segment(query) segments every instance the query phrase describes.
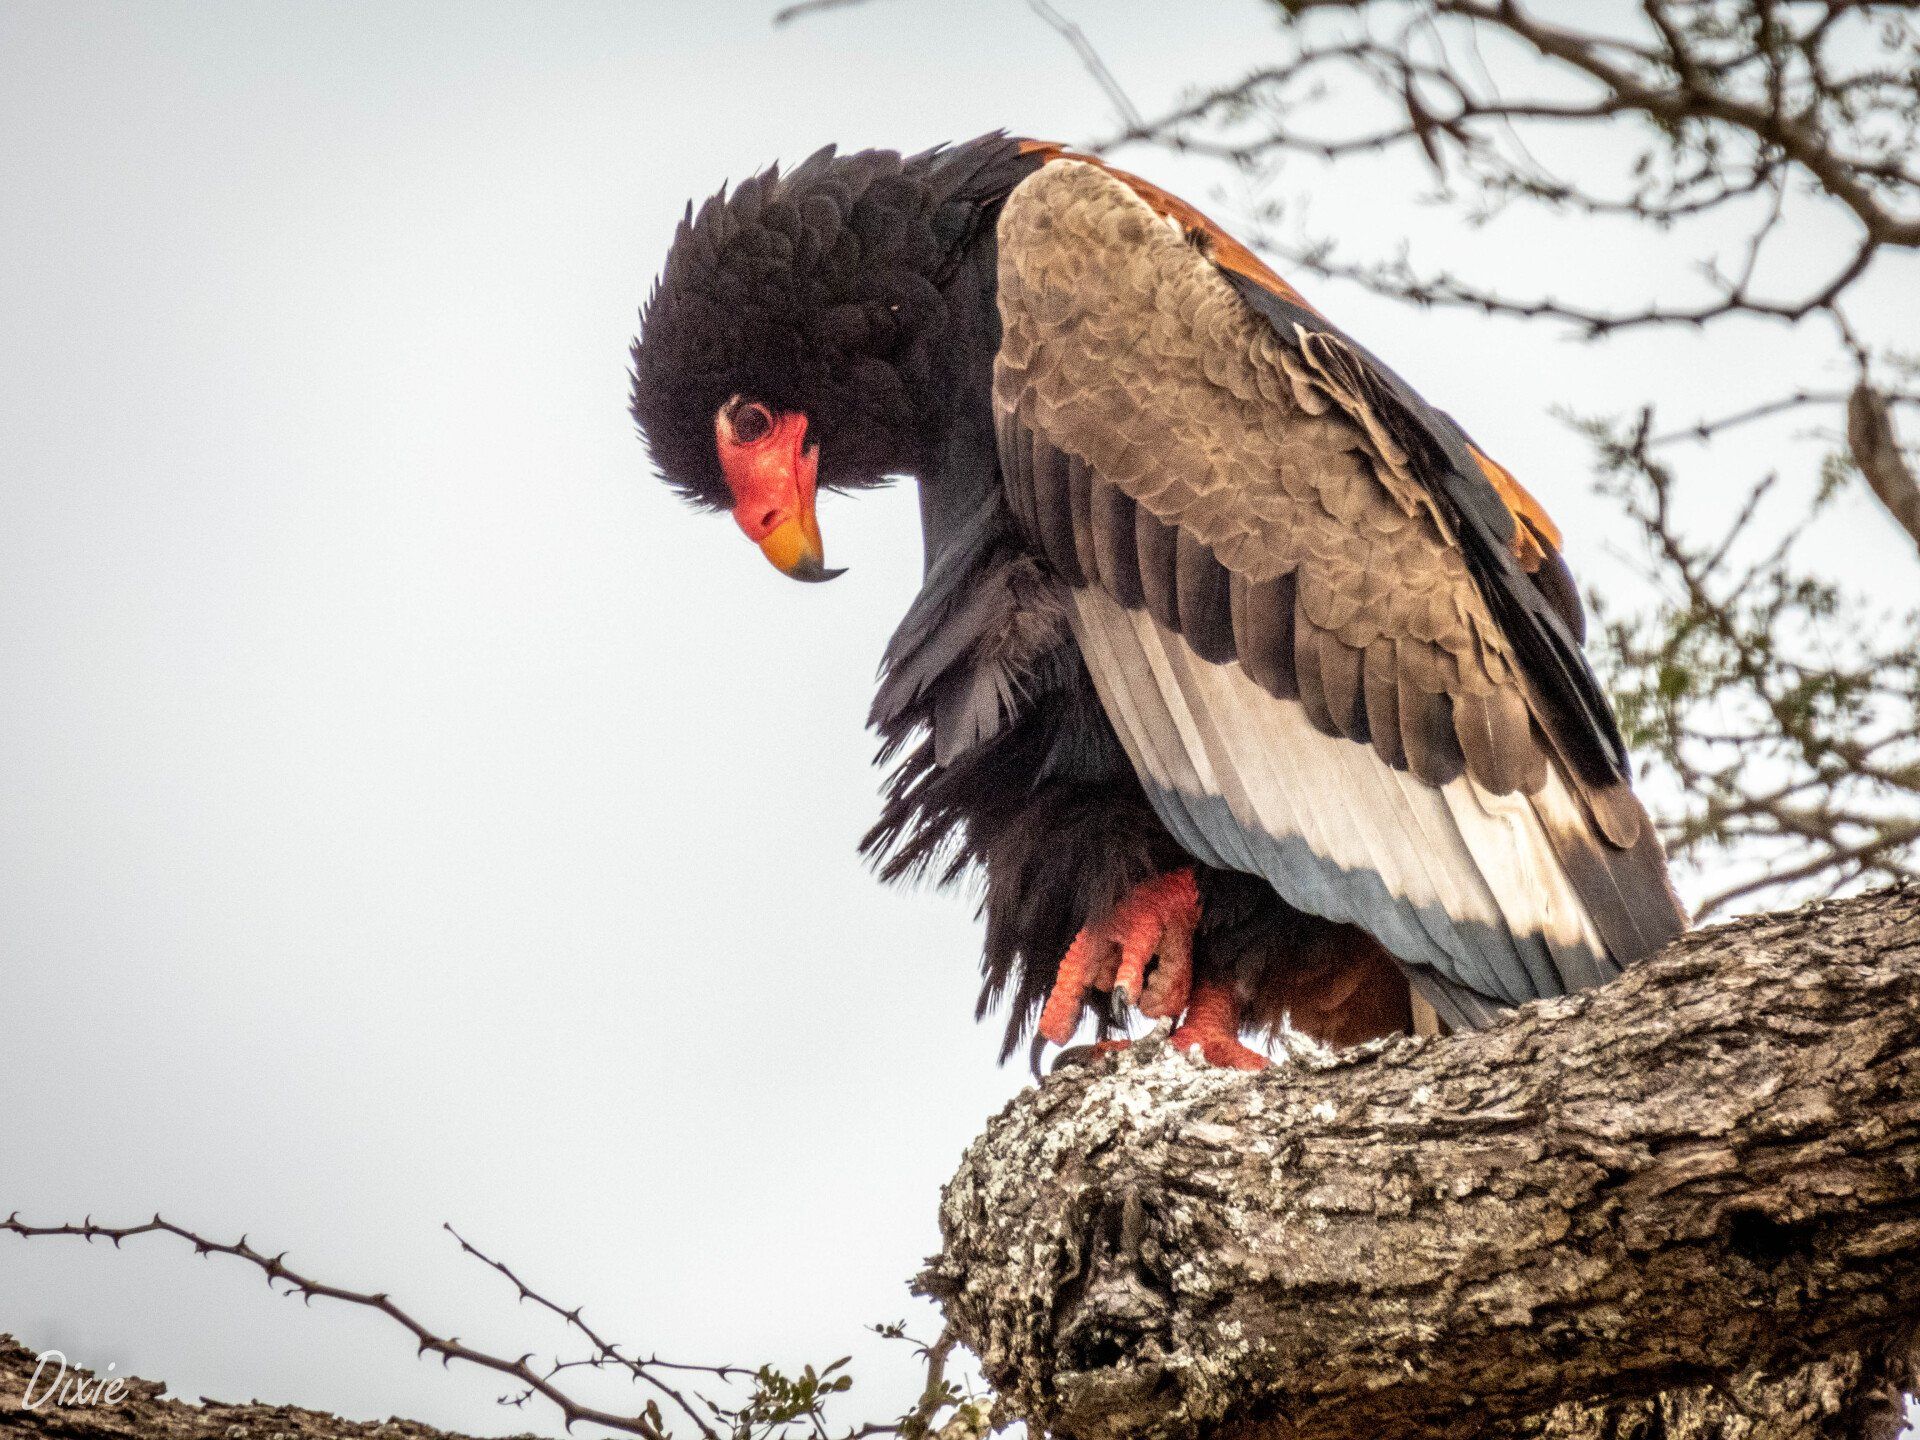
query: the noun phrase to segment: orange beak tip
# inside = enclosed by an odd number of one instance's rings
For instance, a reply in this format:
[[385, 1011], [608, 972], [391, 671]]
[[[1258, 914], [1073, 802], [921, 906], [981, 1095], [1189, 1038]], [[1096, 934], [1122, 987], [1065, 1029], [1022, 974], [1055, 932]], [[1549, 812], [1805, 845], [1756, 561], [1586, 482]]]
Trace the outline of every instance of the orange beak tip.
[[844, 569], [829, 569], [824, 564], [824, 554], [817, 525], [806, 523], [812, 516], [785, 519], [761, 540], [760, 546], [770, 563], [790, 578], [809, 583], [824, 582], [844, 573]]

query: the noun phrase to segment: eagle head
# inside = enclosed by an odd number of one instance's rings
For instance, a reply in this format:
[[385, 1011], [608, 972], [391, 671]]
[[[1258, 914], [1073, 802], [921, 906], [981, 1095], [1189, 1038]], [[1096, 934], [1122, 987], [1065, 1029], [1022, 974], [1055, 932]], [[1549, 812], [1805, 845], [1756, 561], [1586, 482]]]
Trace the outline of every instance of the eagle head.
[[914, 162], [882, 150], [841, 156], [829, 146], [786, 174], [773, 167], [687, 211], [642, 316], [632, 351], [632, 412], [663, 479], [697, 507], [729, 510], [745, 534], [787, 575], [810, 582], [830, 578], [814, 510], [816, 489], [858, 490], [919, 469], [939, 425], [934, 345], [945, 321], [940, 281], [950, 248], [939, 235], [939, 197]]

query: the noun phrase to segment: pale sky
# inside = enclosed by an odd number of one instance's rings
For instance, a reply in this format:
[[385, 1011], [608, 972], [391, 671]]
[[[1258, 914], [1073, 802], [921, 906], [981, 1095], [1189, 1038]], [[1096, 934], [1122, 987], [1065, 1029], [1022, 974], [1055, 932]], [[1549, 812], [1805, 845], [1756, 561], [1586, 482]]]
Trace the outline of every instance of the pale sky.
[[[774, 30], [768, 3], [0, 3], [0, 1096], [0, 1208], [33, 1220], [169, 1218], [272, 1248], [331, 1282], [389, 1292], [425, 1321], [515, 1353], [560, 1338], [438, 1232], [445, 1219], [631, 1346], [677, 1358], [796, 1364], [857, 1356], [850, 1420], [893, 1416], [919, 1384], [912, 1359], [861, 1328], [902, 1317], [936, 1328], [904, 1284], [935, 1245], [936, 1192], [984, 1121], [1027, 1077], [994, 1063], [1000, 1024], [972, 1022], [979, 937], [969, 898], [881, 889], [854, 854], [881, 783], [862, 724], [880, 648], [919, 581], [913, 501], [890, 493], [821, 507], [837, 584], [787, 583], [722, 519], [691, 515], [656, 484], [625, 412], [627, 341], [685, 201], [827, 141], [912, 149], [993, 129], [1085, 141], [1109, 126], [1106, 100], [1020, 0], [892, 0]], [[477, 1430], [560, 1429], [551, 1409], [500, 1412], [491, 1377], [422, 1363], [379, 1316], [274, 1298], [254, 1274], [157, 1239], [112, 1252], [0, 1237], [0, 1330], [197, 1395], [277, 1400]], [[1679, 420], [1738, 406], [1810, 347], [1765, 326], [1588, 348], [1467, 315], [1416, 315], [1340, 286], [1302, 286], [1521, 475], [1563, 520], [1575, 570], [1633, 583], [1605, 553], [1622, 531], [1587, 489], [1585, 448], [1548, 409], [1615, 410], [1663, 394]], [[1609, 232], [1548, 244], [1524, 222], [1475, 233], [1416, 197], [1421, 173], [1392, 163], [1309, 172], [1316, 222], [1371, 250], [1480, 260], [1519, 289], [1636, 294], [1672, 257]], [[1148, 110], [1269, 50], [1271, 20], [1256, 0], [1059, 0]], [[1818, 542], [1870, 586], [1910, 563], [1886, 522], [1856, 497]], [[1710, 512], [1781, 455], [1777, 436], [1716, 454], [1691, 502]], [[1135, 151], [1125, 161], [1231, 220], [1237, 199], [1200, 165]], [[1880, 317], [1912, 328], [1917, 285]]]

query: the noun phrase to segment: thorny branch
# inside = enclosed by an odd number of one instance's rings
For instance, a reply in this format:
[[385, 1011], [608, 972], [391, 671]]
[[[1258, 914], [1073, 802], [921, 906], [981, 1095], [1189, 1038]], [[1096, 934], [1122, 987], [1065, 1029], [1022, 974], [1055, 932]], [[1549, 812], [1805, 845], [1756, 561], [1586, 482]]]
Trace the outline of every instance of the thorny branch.
[[[276, 1292], [290, 1297], [330, 1299], [382, 1313], [412, 1336], [420, 1355], [438, 1355], [445, 1366], [457, 1361], [505, 1375], [523, 1387], [499, 1402], [521, 1408], [537, 1395], [557, 1407], [569, 1428], [582, 1421], [646, 1440], [671, 1440], [671, 1424], [657, 1400], [650, 1398], [638, 1414], [616, 1413], [587, 1403], [555, 1382], [565, 1372], [583, 1369], [620, 1372], [666, 1399], [707, 1440], [829, 1440], [825, 1404], [851, 1388], [845, 1359], [791, 1377], [769, 1366], [687, 1363], [634, 1354], [604, 1337], [582, 1317], [581, 1307], [566, 1308], [527, 1284], [510, 1266], [477, 1248], [450, 1225], [444, 1226], [463, 1252], [500, 1274], [515, 1288], [518, 1300], [549, 1312], [589, 1345], [587, 1355], [537, 1364], [531, 1351], [512, 1357], [470, 1347], [457, 1336], [442, 1336], [395, 1303], [387, 1293], [358, 1291], [311, 1278], [285, 1264], [286, 1251], [270, 1255], [251, 1246], [246, 1235], [231, 1244], [213, 1240], [156, 1215], [147, 1222], [119, 1227], [98, 1224], [89, 1216], [79, 1224], [32, 1225], [13, 1213], [0, 1223], [0, 1230], [25, 1238], [70, 1237], [111, 1241], [116, 1249], [127, 1239], [158, 1232], [185, 1240], [199, 1255], [226, 1254], [255, 1266]], [[894, 1422], [871, 1422], [838, 1431], [838, 1440], [894, 1435], [913, 1440], [932, 1435], [936, 1421], [950, 1410], [963, 1431], [985, 1427], [986, 1404], [968, 1396], [945, 1377], [954, 1342], [947, 1334], [928, 1345], [914, 1340], [901, 1324], [874, 1327], [883, 1337], [913, 1342], [926, 1362], [926, 1383], [913, 1408]], [[693, 1391], [681, 1375], [747, 1389], [739, 1403], [724, 1402]]]

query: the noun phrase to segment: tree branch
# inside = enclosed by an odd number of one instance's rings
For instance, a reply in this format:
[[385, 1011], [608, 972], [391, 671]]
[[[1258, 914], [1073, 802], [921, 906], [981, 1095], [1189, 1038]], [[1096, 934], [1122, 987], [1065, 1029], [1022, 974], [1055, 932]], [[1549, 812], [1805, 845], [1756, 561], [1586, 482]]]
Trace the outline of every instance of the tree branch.
[[1853, 389], [1847, 404], [1847, 436], [1852, 457], [1875, 495], [1911, 538], [1920, 546], [1920, 485], [1899, 444], [1893, 428], [1888, 400], [1863, 380]]
[[920, 1279], [1015, 1414], [1081, 1440], [1128, 1435], [1274, 1437], [1602, 1434], [1578, 1404], [1637, 1400], [1715, 1380], [1732, 1386], [1707, 1398], [1723, 1408], [1757, 1386], [1840, 1389], [1879, 1418], [1846, 1434], [1897, 1433], [1896, 1385], [1911, 1378], [1905, 1343], [1920, 1304], [1920, 889], [1904, 887], [1696, 932], [1601, 991], [1533, 1006], [1485, 1034], [1313, 1057], [1254, 1076], [1198, 1070], [1156, 1041], [1064, 1072], [1012, 1102], [970, 1150], [942, 1199], [943, 1248]]
[[1131, 130], [1138, 130], [1145, 122], [1135, 103], [1107, 66], [1098, 51], [1088, 40], [1080, 27], [1062, 15], [1046, 0], [1028, 0], [1029, 9], [1063, 39], [1073, 51], [1086, 71], [1114, 106], [1124, 124]]

